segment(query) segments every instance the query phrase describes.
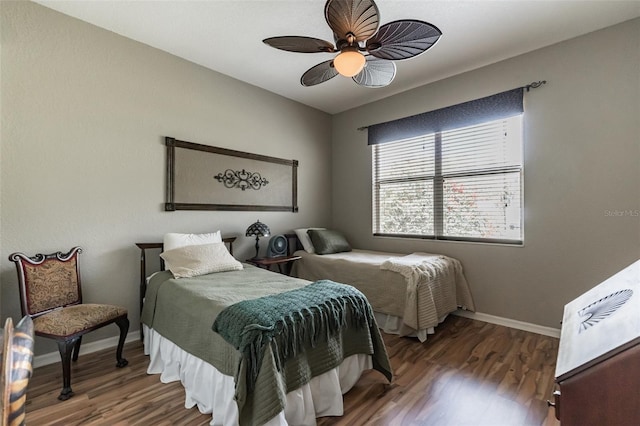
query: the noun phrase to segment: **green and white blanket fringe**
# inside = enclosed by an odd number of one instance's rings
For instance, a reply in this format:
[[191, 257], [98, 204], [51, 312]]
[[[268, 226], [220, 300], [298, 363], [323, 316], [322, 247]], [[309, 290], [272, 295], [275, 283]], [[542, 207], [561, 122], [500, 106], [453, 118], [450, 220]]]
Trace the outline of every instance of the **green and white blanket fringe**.
[[246, 364], [246, 384], [249, 391], [253, 390], [266, 349], [269, 344], [276, 360], [278, 370], [282, 369], [287, 360], [294, 357], [306, 347], [315, 347], [318, 342], [325, 341], [347, 327], [354, 327], [359, 330], [377, 326], [374, 319], [372, 309], [364, 295], [354, 287], [325, 280], [321, 280], [304, 287], [282, 293], [236, 303], [224, 309], [218, 316], [213, 325], [213, 329], [240, 352]]

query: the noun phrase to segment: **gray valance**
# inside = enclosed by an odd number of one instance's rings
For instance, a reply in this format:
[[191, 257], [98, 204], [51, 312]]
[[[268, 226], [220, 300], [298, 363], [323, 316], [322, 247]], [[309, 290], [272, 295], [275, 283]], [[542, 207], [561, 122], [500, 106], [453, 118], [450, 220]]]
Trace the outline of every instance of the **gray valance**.
[[371, 145], [393, 141], [401, 140], [422, 135], [468, 126], [521, 114], [523, 110], [523, 92], [526, 87], [521, 87], [486, 97], [392, 121], [368, 126], [368, 144]]

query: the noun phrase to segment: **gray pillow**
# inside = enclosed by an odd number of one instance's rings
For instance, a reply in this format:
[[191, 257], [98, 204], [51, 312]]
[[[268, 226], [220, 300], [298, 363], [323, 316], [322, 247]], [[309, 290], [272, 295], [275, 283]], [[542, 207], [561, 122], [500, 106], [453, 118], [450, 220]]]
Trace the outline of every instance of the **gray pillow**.
[[351, 247], [345, 237], [340, 232], [333, 230], [327, 230], [309, 229], [307, 232], [310, 238], [316, 253], [320, 255], [352, 251]]

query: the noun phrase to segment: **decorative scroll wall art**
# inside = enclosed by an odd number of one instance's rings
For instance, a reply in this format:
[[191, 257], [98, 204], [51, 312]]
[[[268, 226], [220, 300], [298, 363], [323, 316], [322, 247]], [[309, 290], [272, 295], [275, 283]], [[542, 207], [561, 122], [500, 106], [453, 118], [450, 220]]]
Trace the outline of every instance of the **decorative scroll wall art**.
[[167, 151], [166, 196], [165, 211], [184, 210], [226, 210], [249, 211], [286, 211], [297, 212], [297, 161], [277, 158], [177, 140], [171, 137], [165, 137]]

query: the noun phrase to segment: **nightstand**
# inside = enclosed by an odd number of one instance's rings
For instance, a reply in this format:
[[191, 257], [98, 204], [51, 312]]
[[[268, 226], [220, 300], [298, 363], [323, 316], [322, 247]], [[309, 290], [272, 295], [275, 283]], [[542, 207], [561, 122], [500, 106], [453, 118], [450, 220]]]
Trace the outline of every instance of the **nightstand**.
[[271, 265], [277, 265], [278, 269], [281, 274], [289, 275], [291, 271], [291, 267], [293, 262], [300, 259], [300, 256], [278, 256], [276, 257], [269, 257], [246, 259], [245, 262], [249, 263], [262, 268], [270, 270]]

